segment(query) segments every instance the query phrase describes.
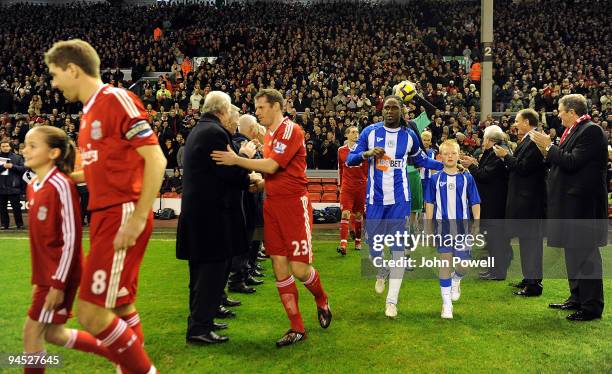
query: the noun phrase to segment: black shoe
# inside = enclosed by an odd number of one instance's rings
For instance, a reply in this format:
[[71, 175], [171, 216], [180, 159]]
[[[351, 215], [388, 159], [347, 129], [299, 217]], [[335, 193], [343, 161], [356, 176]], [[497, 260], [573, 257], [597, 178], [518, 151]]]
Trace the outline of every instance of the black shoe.
[[241, 305], [241, 301], [227, 298], [222, 300], [222, 306], [225, 307], [236, 307]]
[[553, 303], [549, 304], [549, 308], [555, 309], [566, 310], [576, 310], [576, 311], [580, 310], [580, 304], [578, 303], [572, 302], [570, 301], [566, 301], [562, 303]]
[[478, 273], [479, 277], [484, 276], [486, 276], [490, 274], [490, 270], [488, 269], [484, 271]]
[[284, 336], [276, 342], [276, 346], [280, 348], [282, 347], [291, 345], [306, 339], [306, 332], [298, 332], [290, 329], [286, 332]]
[[188, 343], [197, 344], [217, 344], [226, 342], [230, 339], [226, 336], [222, 336], [218, 335], [213, 331], [205, 334], [193, 336], [188, 336], [186, 340]]
[[340, 255], [345, 256], [347, 252], [346, 253], [346, 249], [341, 247], [342, 246], [338, 246], [337, 249], [337, 253], [342, 254]]
[[265, 277], [265, 274], [256, 269], [251, 269], [249, 272], [250, 276], [253, 277]]
[[228, 324], [226, 323], [221, 322], [219, 323], [213, 322], [213, 325], [212, 330], [215, 331], [226, 329], [228, 328]]
[[246, 286], [244, 283], [240, 283], [240, 284], [228, 286], [228, 290], [235, 293], [250, 294], [257, 292], [254, 288]]
[[566, 319], [570, 321], [590, 321], [596, 319], [600, 319], [602, 315], [597, 315], [587, 312], [583, 310], [579, 310], [574, 313], [567, 316]]
[[520, 282], [516, 283], [510, 283], [509, 285], [515, 288], [523, 289], [524, 288], [527, 286], [527, 283], [525, 279], [522, 279]]
[[254, 269], [260, 272], [262, 272], [266, 269], [263, 266], [257, 263], [256, 263], [254, 267]]
[[245, 281], [245, 284], [248, 286], [257, 286], [262, 284], [265, 282], [262, 280], [256, 279], [249, 275]]
[[215, 318], [225, 319], [228, 318], [234, 318], [236, 317], [236, 313], [222, 306], [220, 306], [217, 311]]
[[484, 280], [498, 281], [502, 281], [506, 279], [504, 278], [500, 278], [490, 273], [486, 273], [488, 274], [481, 275], [480, 274], [479, 279]]
[[22, 230], [24, 229], [24, 225], [17, 225], [16, 228], [18, 230]]
[[514, 295], [528, 297], [534, 297], [541, 296], [542, 292], [542, 288], [532, 288], [526, 287], [518, 291], [514, 292], [513, 291]]
[[0, 227], [0, 230], [9, 230], [9, 227]]
[[317, 309], [318, 319], [321, 327], [325, 329], [328, 328], [331, 323], [332, 319], [332, 315], [331, 310], [328, 303], [326, 303], [326, 307], [325, 309], [317, 307]]

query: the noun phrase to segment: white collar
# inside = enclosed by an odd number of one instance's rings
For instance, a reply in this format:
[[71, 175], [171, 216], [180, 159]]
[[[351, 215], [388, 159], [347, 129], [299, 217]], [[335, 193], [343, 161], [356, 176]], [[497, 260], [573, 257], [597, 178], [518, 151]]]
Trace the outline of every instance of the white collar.
[[84, 114], [87, 113], [95, 101], [98, 95], [106, 85], [107, 84], [102, 84], [94, 94], [89, 100], [83, 108], [83, 112]]
[[39, 183], [38, 180], [40, 179], [37, 175], [37, 181], [33, 182], [32, 187], [35, 192], [41, 189], [44, 185], [44, 184], [54, 172], [57, 168], [55, 165], [53, 168], [49, 170], [49, 171], [41, 181]]

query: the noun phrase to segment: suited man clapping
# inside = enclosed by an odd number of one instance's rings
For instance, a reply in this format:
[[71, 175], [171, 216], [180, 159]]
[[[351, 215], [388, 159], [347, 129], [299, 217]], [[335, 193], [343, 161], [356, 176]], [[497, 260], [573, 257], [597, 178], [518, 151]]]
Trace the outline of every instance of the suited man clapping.
[[547, 215], [548, 223], [547, 237], [549, 247], [564, 247], [566, 265], [570, 290], [570, 296], [564, 303], [550, 304], [550, 308], [577, 311], [567, 316], [568, 321], [588, 321], [600, 318], [604, 307], [601, 254], [598, 248], [607, 244], [607, 192], [606, 183], [607, 161], [607, 138], [601, 127], [591, 121], [587, 113], [588, 108], [586, 98], [579, 94], [570, 94], [559, 99], [559, 116], [565, 129], [558, 146], [553, 144], [549, 136], [533, 131], [529, 133], [531, 140], [535, 143], [550, 165], [547, 187], [548, 197]]
[[510, 238], [518, 235], [521, 257], [521, 265], [523, 276], [523, 280], [514, 286], [521, 289], [514, 294], [521, 296], [540, 296], [542, 292], [542, 286], [543, 236], [541, 228], [541, 221], [545, 215], [546, 188], [544, 159], [536, 144], [532, 142], [528, 134], [538, 126], [538, 114], [532, 109], [524, 109], [517, 113], [514, 125], [518, 130], [518, 138], [520, 142], [513, 155], [502, 147], [495, 145], [493, 149], [496, 155], [503, 160], [504, 164], [509, 171], [508, 190], [506, 205], [506, 232]]

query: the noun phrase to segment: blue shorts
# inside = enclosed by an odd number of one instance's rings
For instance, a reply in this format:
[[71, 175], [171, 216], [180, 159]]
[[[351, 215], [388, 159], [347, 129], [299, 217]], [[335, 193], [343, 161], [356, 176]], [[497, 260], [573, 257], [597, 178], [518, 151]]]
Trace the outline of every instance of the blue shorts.
[[[398, 233], [402, 234], [407, 231], [406, 219], [410, 216], [411, 203], [409, 202], [402, 202], [390, 205], [374, 205], [368, 204], [366, 208], [366, 231], [368, 238], [368, 242], [370, 249], [370, 255], [374, 257], [382, 256], [382, 240], [383, 236], [394, 235]], [[388, 247], [393, 251], [404, 251], [404, 245], [393, 245]]]
[[438, 220], [434, 221], [435, 227], [435, 232], [443, 238], [442, 240], [447, 240], [447, 238], [452, 237], [454, 241], [451, 246], [444, 243], [437, 246], [438, 253], [452, 253], [453, 257], [458, 257], [462, 259], [470, 259], [471, 246], [466, 245], [460, 238], [465, 238], [465, 235], [470, 234], [469, 226], [470, 225], [468, 220], [459, 219], [457, 220]]

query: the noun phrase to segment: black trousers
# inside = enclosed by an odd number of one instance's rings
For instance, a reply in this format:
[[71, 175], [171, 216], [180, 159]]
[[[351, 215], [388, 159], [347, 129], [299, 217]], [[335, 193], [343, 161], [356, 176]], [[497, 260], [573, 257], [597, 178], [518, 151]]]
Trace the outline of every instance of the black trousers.
[[10, 221], [8, 211], [8, 203], [10, 202], [13, 212], [13, 214], [16, 226], [20, 227], [23, 226], [23, 221], [21, 209], [20, 194], [15, 194], [13, 195], [0, 195], [0, 223], [4, 228], [8, 228], [10, 225]]
[[600, 317], [603, 311], [604, 305], [603, 285], [602, 276], [602, 260], [599, 248], [595, 247], [588, 247], [586, 248], [565, 248], [565, 257], [570, 293], [570, 297], [568, 301], [579, 303], [582, 310]]
[[248, 245], [247, 243], [248, 248], [243, 248], [238, 252], [242, 254], [233, 257], [231, 262], [229, 280], [229, 285], [238, 285], [241, 283], [245, 282], [249, 275], [248, 271], [249, 269], [249, 257], [251, 249], [252, 240], [254, 229], [248, 229], [247, 231]]
[[230, 259], [213, 263], [203, 263], [189, 262], [190, 279], [189, 286], [189, 298], [190, 314], [188, 320], [187, 336], [192, 336], [204, 334], [211, 331], [214, 322], [214, 318], [220, 304], [224, 287], [227, 281], [227, 271]]
[[527, 287], [536, 288], [541, 288], [541, 283], [543, 276], [543, 238], [535, 236], [520, 236], [519, 240], [521, 259], [521, 265], [523, 276]]
[[507, 271], [511, 261], [512, 253], [512, 248], [510, 244], [510, 239], [508, 235], [506, 235], [502, 222], [499, 220], [492, 220], [483, 225], [481, 232], [485, 230], [487, 231], [486, 238], [486, 247], [490, 257], [494, 257], [494, 267], [488, 270], [497, 278], [505, 279], [507, 275]]
[[91, 217], [90, 213], [87, 209], [88, 204], [89, 196], [88, 190], [86, 185], [80, 185], [82, 186], [77, 186], [77, 190], [79, 195], [80, 200], [81, 220], [84, 223], [86, 218], [88, 223], [91, 221]]

